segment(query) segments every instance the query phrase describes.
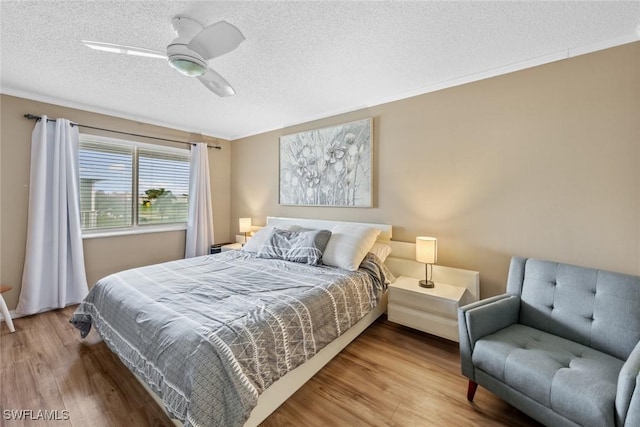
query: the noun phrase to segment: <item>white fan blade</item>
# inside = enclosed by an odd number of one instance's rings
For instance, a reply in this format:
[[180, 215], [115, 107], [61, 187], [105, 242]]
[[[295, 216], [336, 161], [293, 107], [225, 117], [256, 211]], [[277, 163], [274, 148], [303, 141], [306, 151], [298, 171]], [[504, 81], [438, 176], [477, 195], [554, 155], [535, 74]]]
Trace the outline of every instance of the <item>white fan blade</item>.
[[237, 48], [245, 39], [240, 30], [231, 24], [225, 21], [220, 21], [207, 27], [200, 32], [188, 43], [188, 48], [198, 53], [206, 60], [220, 56]]
[[231, 86], [222, 76], [210, 68], [209, 67], [207, 71], [204, 75], [197, 77], [207, 88], [217, 95], [221, 97], [231, 96], [235, 94], [235, 90]]
[[166, 53], [164, 52], [138, 47], [127, 46], [116, 44], [92, 41], [82, 40], [82, 43], [91, 48], [97, 50], [115, 53], [137, 56], [167, 59]]

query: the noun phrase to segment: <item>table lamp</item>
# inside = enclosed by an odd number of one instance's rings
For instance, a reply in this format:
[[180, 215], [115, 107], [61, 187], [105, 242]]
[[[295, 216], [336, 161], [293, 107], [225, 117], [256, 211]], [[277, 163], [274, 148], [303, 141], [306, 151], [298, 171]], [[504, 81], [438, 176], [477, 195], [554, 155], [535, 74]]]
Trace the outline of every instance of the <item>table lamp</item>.
[[251, 231], [251, 218], [239, 218], [239, 232], [244, 233], [244, 237], [245, 237], [243, 245], [246, 244], [247, 240], [247, 233]]
[[[437, 239], [433, 237], [420, 236], [416, 238], [416, 260], [425, 264], [425, 280], [419, 280], [419, 286], [427, 288], [432, 288], [435, 286], [433, 281], [431, 280], [433, 268], [433, 264], [437, 262]], [[429, 265], [430, 266], [431, 273], [429, 275]]]

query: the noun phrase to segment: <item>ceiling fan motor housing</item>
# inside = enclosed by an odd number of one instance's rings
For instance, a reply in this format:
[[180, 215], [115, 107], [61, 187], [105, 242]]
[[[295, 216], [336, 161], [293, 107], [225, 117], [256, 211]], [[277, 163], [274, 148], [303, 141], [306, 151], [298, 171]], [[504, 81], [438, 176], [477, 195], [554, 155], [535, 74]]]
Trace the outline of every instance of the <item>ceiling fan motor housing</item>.
[[203, 30], [204, 26], [194, 19], [189, 17], [180, 15], [177, 15], [172, 18], [171, 25], [172, 29], [178, 37], [186, 40], [190, 40]]

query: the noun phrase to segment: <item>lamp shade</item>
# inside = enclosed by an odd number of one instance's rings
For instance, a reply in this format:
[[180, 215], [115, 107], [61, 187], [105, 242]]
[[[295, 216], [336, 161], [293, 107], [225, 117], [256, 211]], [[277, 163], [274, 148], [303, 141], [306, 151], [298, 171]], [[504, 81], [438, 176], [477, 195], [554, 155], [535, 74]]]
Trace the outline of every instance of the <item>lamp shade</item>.
[[239, 218], [239, 232], [244, 233], [250, 232], [251, 230], [251, 218]]
[[420, 236], [416, 238], [416, 260], [420, 262], [425, 263], [432, 264], [437, 262], [437, 238], [431, 237]]

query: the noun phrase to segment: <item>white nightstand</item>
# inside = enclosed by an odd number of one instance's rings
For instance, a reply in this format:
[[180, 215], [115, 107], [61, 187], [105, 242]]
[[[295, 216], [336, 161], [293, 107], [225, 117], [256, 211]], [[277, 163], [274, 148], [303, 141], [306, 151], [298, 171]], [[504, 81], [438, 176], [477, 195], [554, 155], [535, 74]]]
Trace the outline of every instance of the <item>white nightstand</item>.
[[242, 248], [242, 244], [240, 243], [230, 243], [232, 244], [228, 244], [221, 247], [221, 251], [224, 252], [234, 250], [239, 250]]
[[457, 312], [459, 306], [469, 303], [474, 299], [466, 287], [442, 283], [435, 281], [435, 288], [425, 288], [418, 286], [419, 279], [400, 275], [393, 284], [389, 285], [388, 320], [397, 323], [454, 341], [458, 341], [458, 331]]

